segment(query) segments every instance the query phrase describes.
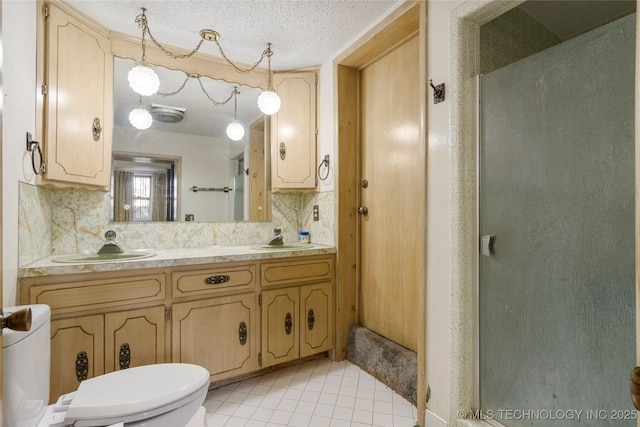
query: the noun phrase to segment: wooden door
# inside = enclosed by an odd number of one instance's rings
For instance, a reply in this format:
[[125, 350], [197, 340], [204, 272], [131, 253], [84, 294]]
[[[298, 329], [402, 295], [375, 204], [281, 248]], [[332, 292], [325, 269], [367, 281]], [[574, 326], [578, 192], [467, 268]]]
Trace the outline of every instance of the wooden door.
[[165, 362], [165, 317], [164, 306], [146, 308], [105, 314], [105, 372], [111, 372], [132, 367]]
[[253, 293], [174, 304], [172, 318], [173, 341], [172, 361], [180, 363], [193, 363], [204, 367], [211, 373], [211, 382], [251, 371], [257, 368], [255, 297]]
[[419, 37], [413, 37], [361, 71], [361, 142], [361, 205], [369, 211], [361, 216], [361, 241], [360, 294], [360, 324], [408, 348], [417, 351], [418, 299], [419, 263], [424, 262], [419, 242], [423, 237], [421, 223], [424, 219], [420, 201], [425, 197], [419, 191], [420, 174], [424, 174], [424, 164], [421, 164], [420, 141]]
[[95, 315], [51, 321], [51, 362], [50, 403], [54, 403], [59, 396], [77, 389], [81, 381], [100, 375], [104, 373], [104, 320], [103, 315]]
[[264, 367], [297, 359], [299, 355], [299, 340], [298, 321], [299, 291], [298, 287], [264, 291], [262, 295], [262, 361]]
[[333, 311], [332, 294], [332, 282], [308, 285], [300, 287], [300, 357], [316, 354], [333, 348], [333, 336], [332, 321]]

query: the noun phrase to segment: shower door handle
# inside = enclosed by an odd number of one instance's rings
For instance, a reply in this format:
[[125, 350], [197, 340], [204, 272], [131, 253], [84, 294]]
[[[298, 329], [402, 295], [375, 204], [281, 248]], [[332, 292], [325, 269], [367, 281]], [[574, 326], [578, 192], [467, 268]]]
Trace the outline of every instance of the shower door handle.
[[494, 254], [494, 247], [493, 247], [496, 236], [494, 235], [485, 235], [481, 237], [481, 246], [480, 251], [481, 255], [486, 256], [493, 256]]

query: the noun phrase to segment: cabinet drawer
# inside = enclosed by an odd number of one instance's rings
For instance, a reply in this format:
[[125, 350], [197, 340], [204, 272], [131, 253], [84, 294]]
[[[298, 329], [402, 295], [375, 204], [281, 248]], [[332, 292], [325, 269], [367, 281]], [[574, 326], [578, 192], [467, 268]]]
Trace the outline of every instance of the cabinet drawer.
[[107, 307], [135, 303], [161, 300], [165, 299], [165, 274], [155, 274], [153, 275], [139, 276], [54, 284], [50, 285], [34, 286], [29, 289], [29, 303], [46, 304], [50, 306], [53, 314]]
[[333, 276], [333, 257], [324, 257], [322, 258], [305, 258], [295, 261], [290, 261], [267, 263], [263, 263], [261, 267], [262, 286], [268, 286], [286, 284], [293, 284], [307, 282], [332, 280]]
[[232, 288], [236, 289], [253, 288], [256, 282], [256, 265], [241, 265], [234, 267], [229, 267], [213, 268], [204, 270], [179, 272], [172, 272], [172, 279], [174, 296], [184, 296], [195, 295], [214, 292], [223, 289]]

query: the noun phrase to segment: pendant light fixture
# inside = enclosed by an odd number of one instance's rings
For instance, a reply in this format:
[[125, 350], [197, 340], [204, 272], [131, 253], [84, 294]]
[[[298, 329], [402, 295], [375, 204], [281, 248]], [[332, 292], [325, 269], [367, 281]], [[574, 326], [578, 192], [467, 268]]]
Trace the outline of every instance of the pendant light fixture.
[[268, 115], [272, 115], [278, 112], [281, 104], [281, 100], [275, 91], [272, 87], [271, 57], [273, 53], [271, 49], [271, 43], [268, 43], [266, 54], [268, 62], [268, 87], [258, 98], [258, 107], [264, 114]]
[[226, 129], [227, 136], [234, 141], [238, 141], [242, 139], [245, 133], [244, 127], [242, 125], [237, 119], [237, 96], [240, 92], [237, 89], [237, 87], [234, 87], [233, 95], [234, 99], [234, 121], [229, 124]]
[[259, 58], [250, 68], [240, 68], [228, 58], [219, 42], [220, 34], [212, 29], [204, 29], [199, 32], [201, 39], [197, 45], [191, 52], [184, 54], [176, 54], [163, 47], [154, 37], [149, 28], [146, 13], [146, 8], [141, 8], [142, 12], [136, 16], [135, 21], [142, 30], [141, 44], [142, 48], [142, 60], [129, 71], [128, 80], [131, 87], [138, 95], [149, 96], [157, 93], [160, 85], [159, 79], [156, 73], [146, 62], [146, 35], [164, 53], [174, 59], [181, 59], [190, 57], [198, 52], [204, 41], [212, 41], [216, 43], [223, 58], [230, 65], [239, 73], [244, 74], [254, 71], [266, 56], [268, 63], [268, 87], [260, 96], [258, 100], [258, 107], [264, 114], [271, 115], [276, 113], [280, 107], [280, 98], [272, 87], [271, 58], [273, 54], [270, 42]]
[[148, 129], [151, 125], [153, 121], [152, 117], [148, 110], [142, 105], [141, 96], [140, 98], [140, 102], [137, 107], [132, 110], [129, 115], [129, 120], [132, 125], [139, 130], [143, 130]]

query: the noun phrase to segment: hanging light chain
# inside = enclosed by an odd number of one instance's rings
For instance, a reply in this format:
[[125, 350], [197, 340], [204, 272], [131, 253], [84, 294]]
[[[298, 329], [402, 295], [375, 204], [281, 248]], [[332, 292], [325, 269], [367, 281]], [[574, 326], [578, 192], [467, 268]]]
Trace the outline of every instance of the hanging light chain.
[[219, 101], [214, 100], [208, 93], [204, 87], [204, 86], [199, 76], [198, 75], [197, 79], [200, 85], [201, 89], [206, 96], [213, 104], [217, 106], [221, 106], [227, 104], [233, 97], [235, 92], [235, 88], [226, 100], [221, 102]]
[[[270, 60], [273, 53], [271, 49], [271, 43], [268, 43], [268, 47], [263, 51], [259, 59], [250, 68], [242, 68], [238, 66], [228, 58], [219, 42], [219, 34], [212, 30], [204, 30], [200, 31], [201, 39], [195, 48], [191, 52], [184, 54], [176, 54], [168, 50], [157, 41], [150, 31], [146, 14], [146, 8], [141, 8], [142, 12], [136, 16], [135, 21], [142, 30], [142, 63], [146, 62], [146, 40], [145, 36], [148, 35], [154, 45], [167, 55], [175, 59], [182, 59], [191, 57], [200, 49], [205, 40], [214, 41], [218, 47], [221, 54], [225, 61], [235, 69], [239, 74], [245, 74], [254, 71], [261, 63], [266, 56], [269, 61], [269, 70], [270, 68]], [[269, 75], [269, 80], [272, 78]]]
[[237, 95], [241, 94], [240, 93], [237, 89], [237, 87], [234, 87], [232, 94], [234, 98], [234, 120], [237, 120]]
[[181, 85], [176, 91], [168, 93], [164, 93], [158, 92], [157, 95], [166, 97], [176, 95], [182, 91], [186, 85], [186, 84], [188, 81], [192, 76], [188, 75], [187, 76], [184, 81]]
[[263, 51], [259, 60], [254, 63], [250, 68], [240, 68], [228, 58], [224, 52], [222, 47], [217, 39], [213, 39], [218, 47], [221, 54], [228, 64], [232, 66], [236, 71], [241, 74], [245, 74], [251, 72], [257, 68], [266, 56], [268, 58], [270, 64], [270, 59], [273, 54], [271, 47], [271, 43], [268, 43], [268, 47]]
[[217, 101], [211, 97], [205, 88], [202, 82], [200, 74], [188, 74], [187, 76], [179, 88], [173, 92], [165, 93], [158, 92], [157, 95], [165, 97], [176, 95], [182, 91], [185, 87], [189, 79], [193, 78], [198, 80], [200, 87], [202, 91], [205, 95], [214, 105], [219, 106], [225, 105], [233, 98], [236, 93], [238, 94], [240, 93], [237, 89], [237, 87], [235, 87], [227, 99], [223, 101]]
[[184, 54], [176, 54], [170, 51], [163, 46], [155, 39], [150, 30], [148, 25], [148, 21], [146, 15], [146, 9], [142, 7], [142, 13], [136, 17], [135, 21], [142, 30], [142, 48], [143, 54], [142, 61], [145, 62], [146, 60], [146, 47], [145, 34], [148, 34], [149, 37], [158, 48], [167, 55], [175, 59], [181, 59], [188, 58], [194, 55], [201, 47], [205, 40], [206, 39], [202, 38], [197, 45], [191, 52]]

